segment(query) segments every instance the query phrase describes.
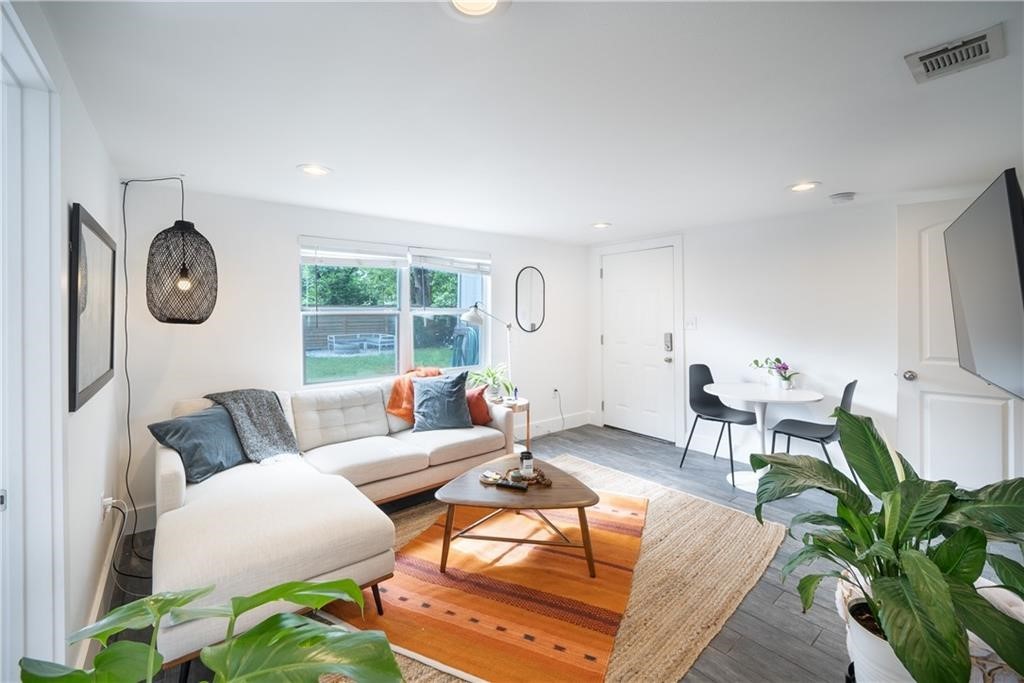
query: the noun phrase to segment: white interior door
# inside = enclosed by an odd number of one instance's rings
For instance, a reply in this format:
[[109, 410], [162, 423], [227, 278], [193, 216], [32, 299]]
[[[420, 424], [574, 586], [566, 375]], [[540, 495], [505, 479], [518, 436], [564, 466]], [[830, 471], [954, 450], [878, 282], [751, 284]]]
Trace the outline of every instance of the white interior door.
[[948, 478], [970, 488], [1022, 474], [1022, 402], [959, 368], [942, 231], [971, 203], [966, 199], [901, 206], [898, 211], [899, 335], [898, 448], [926, 479]]
[[603, 383], [604, 424], [675, 442], [675, 416], [674, 363], [681, 340], [672, 338], [674, 327], [674, 260], [673, 246], [605, 255], [602, 259]]

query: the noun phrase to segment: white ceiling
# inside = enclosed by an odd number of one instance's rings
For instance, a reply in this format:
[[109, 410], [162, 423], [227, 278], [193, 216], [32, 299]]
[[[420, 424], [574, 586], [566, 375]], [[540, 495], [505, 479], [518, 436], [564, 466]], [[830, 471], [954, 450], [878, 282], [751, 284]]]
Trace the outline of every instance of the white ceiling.
[[[46, 10], [75, 81], [120, 173], [127, 177], [184, 172], [192, 189], [441, 224], [583, 242], [617, 239], [827, 207], [829, 192], [858, 191], [865, 200], [887, 194], [985, 182], [1019, 161], [1022, 149], [1021, 3], [544, 3], [519, 1], [484, 21], [463, 21], [439, 4], [47, 3]], [[914, 83], [902, 55], [1006, 20], [1010, 57], [920, 86]], [[294, 169], [302, 162], [319, 162], [335, 169], [327, 178], [307, 178]], [[805, 178], [824, 181], [816, 192], [797, 196], [785, 187]], [[589, 228], [596, 220], [615, 223], [607, 232]]]

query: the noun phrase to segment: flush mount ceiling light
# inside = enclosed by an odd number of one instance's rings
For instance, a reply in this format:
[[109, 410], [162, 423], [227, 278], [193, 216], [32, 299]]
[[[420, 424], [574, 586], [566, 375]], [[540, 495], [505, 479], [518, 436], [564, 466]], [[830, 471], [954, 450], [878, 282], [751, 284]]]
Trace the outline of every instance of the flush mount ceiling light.
[[332, 169], [322, 165], [313, 163], [305, 163], [297, 166], [297, 169], [306, 175], [317, 177], [325, 176], [331, 173]]
[[454, 9], [461, 14], [470, 17], [481, 17], [491, 13], [497, 8], [498, 4], [497, 0], [451, 0], [451, 4]]
[[804, 181], [790, 186], [787, 188], [794, 192], [805, 192], [813, 190], [822, 184], [820, 181]]
[[597, 222], [593, 224], [592, 223], [592, 227], [597, 230], [604, 230], [610, 228], [613, 224], [609, 222]]

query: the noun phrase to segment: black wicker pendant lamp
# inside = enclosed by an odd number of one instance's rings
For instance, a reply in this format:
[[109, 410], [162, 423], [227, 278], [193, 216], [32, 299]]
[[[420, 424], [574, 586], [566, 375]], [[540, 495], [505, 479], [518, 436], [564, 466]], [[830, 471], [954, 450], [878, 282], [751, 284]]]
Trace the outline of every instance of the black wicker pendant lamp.
[[150, 244], [147, 262], [146, 279], [147, 304], [150, 312], [158, 321], [171, 324], [201, 324], [210, 317], [216, 304], [218, 286], [216, 257], [210, 242], [197, 230], [192, 222], [184, 220], [184, 191], [182, 178], [173, 178], [181, 182], [182, 200], [182, 216], [170, 227], [158, 233]]

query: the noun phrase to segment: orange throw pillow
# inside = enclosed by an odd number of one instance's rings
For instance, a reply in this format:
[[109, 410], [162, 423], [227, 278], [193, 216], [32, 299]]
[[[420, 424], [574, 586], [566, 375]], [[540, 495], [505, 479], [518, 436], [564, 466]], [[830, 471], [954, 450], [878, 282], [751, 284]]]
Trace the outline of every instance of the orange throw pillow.
[[484, 394], [486, 386], [466, 390], [467, 402], [470, 413], [472, 424], [477, 425], [488, 425], [491, 421], [491, 416], [489, 406]]

